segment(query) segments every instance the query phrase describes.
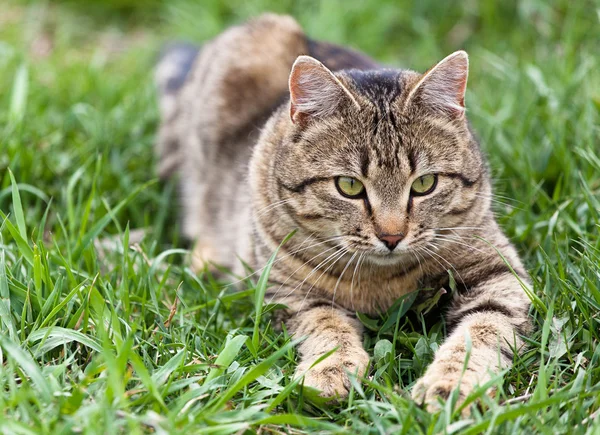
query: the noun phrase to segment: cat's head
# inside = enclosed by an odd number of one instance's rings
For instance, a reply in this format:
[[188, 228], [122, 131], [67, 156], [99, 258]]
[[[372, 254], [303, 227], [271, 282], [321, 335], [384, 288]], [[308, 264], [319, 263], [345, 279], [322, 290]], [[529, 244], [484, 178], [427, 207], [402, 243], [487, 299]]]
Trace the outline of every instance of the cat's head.
[[404, 70], [348, 71], [333, 73], [317, 60], [303, 55], [296, 60], [289, 79], [290, 97], [289, 115], [284, 124], [286, 130], [276, 152], [274, 163], [278, 201], [285, 201], [285, 212], [305, 233], [347, 249], [349, 253], [358, 252], [376, 264], [394, 264], [409, 256], [426, 256], [459, 235], [464, 228], [477, 226], [489, 210], [489, 183], [484, 159], [466, 121], [464, 99], [468, 74], [468, 58], [466, 52], [460, 51], [447, 57], [424, 74]]

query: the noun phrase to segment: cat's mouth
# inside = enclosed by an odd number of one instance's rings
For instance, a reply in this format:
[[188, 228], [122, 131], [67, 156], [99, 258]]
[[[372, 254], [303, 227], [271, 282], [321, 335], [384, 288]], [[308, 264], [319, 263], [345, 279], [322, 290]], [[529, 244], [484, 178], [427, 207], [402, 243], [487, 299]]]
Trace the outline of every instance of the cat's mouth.
[[350, 249], [350, 253], [357, 253], [367, 261], [373, 264], [381, 266], [392, 266], [412, 264], [417, 261], [416, 256], [415, 249], [413, 249], [412, 243], [402, 242], [392, 250], [379, 245], [365, 242], [359, 243], [353, 241], [347, 245]]
[[384, 266], [391, 266], [401, 264], [405, 264], [414, 260], [414, 255], [411, 253], [409, 248], [405, 247], [398, 249], [399, 247], [392, 251], [383, 252], [378, 250], [373, 250], [366, 256], [372, 263]]

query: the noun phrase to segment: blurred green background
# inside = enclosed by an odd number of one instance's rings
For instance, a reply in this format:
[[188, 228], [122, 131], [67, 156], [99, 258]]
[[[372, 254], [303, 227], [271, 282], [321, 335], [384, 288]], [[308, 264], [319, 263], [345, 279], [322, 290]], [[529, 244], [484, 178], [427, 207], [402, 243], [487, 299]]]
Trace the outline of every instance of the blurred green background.
[[[293, 14], [311, 37], [349, 45], [365, 52], [385, 64], [424, 70], [456, 49], [466, 49], [472, 58], [467, 101], [469, 116], [491, 160], [498, 193], [527, 205], [536, 213], [548, 203], [538, 195], [541, 188], [548, 197], [564, 191], [563, 184], [574, 185], [579, 182], [579, 170], [589, 175], [594, 169], [574, 155], [570, 141], [590, 141], [597, 131], [593, 128], [578, 129], [577, 121], [589, 118], [600, 104], [600, 77], [597, 58], [600, 42], [598, 2], [593, 0], [449, 1], [340, 1], [242, 0], [200, 1], [182, 0], [38, 1], [2, 0], [0, 19], [0, 108], [0, 123], [8, 128], [1, 130], [0, 187], [7, 188], [9, 181], [5, 170], [10, 164], [21, 183], [38, 185], [42, 182], [46, 197], [57, 197], [77, 168], [88, 167], [98, 154], [108, 163], [95, 179], [97, 191], [113, 202], [140, 181], [154, 178], [152, 145], [157, 124], [157, 114], [151, 70], [163, 43], [174, 40], [202, 42], [229, 26], [267, 10]], [[123, 217], [137, 226], [154, 225], [161, 234], [173, 206], [158, 185], [141, 193], [140, 200], [144, 206], [126, 206]], [[531, 247], [537, 246], [540, 237], [526, 238], [535, 224], [529, 214], [514, 214], [509, 231]], [[18, 104], [19, 83], [27, 83], [26, 104]], [[177, 235], [177, 222], [171, 222], [172, 238]], [[91, 187], [91, 178], [84, 177], [78, 181]], [[36, 203], [29, 211], [34, 215], [40, 212]]]
[[[225, 0], [221, 1], [159, 0], [22, 1], [2, 0], [0, 19], [0, 105], [8, 107], [19, 67], [25, 66], [29, 84], [27, 110], [21, 114], [34, 129], [22, 133], [31, 141], [54, 152], [37, 154], [39, 165], [18, 175], [21, 181], [44, 180], [51, 197], [61, 185], [56, 183], [75, 168], [85, 164], [91, 153], [99, 152], [112, 161], [116, 177], [109, 182], [125, 183], [122, 188], [129, 188], [127, 177], [142, 169], [151, 178], [153, 133], [157, 119], [151, 79], [151, 69], [163, 42], [175, 40], [202, 42], [228, 26], [267, 10], [293, 14], [311, 37], [349, 45], [365, 52], [385, 64], [424, 70], [456, 49], [466, 49], [472, 58], [467, 101], [470, 117], [492, 157], [493, 167], [500, 182], [509, 174], [520, 193], [531, 191], [533, 185], [542, 184], [550, 194], [561, 177], [574, 175], [574, 161], [564, 155], [570, 148], [553, 146], [552, 140], [567, 141], [572, 125], [562, 125], [563, 138], [549, 136], [543, 123], [551, 118], [558, 122], [567, 117], [565, 103], [580, 98], [599, 104], [600, 75], [595, 73], [599, 42], [598, 1], [537, 0], [507, 1], [357, 1]], [[35, 155], [12, 144], [17, 137], [4, 130], [3, 147], [10, 150], [0, 155], [0, 171], [13, 159], [13, 171], [19, 173], [19, 162], [25, 163]], [[535, 149], [520, 147], [522, 134], [535, 143]], [[10, 111], [0, 111], [0, 120], [5, 126], [11, 123]], [[506, 124], [518, 120], [520, 124], [507, 129]], [[5, 177], [0, 181], [5, 188], [9, 180]]]
[[[0, 433], [13, 421], [12, 433], [64, 433], [84, 427], [89, 433], [135, 433], [184, 430], [224, 433], [261, 428], [271, 412], [290, 412], [287, 420], [309, 432], [318, 423], [294, 420], [296, 414], [316, 415], [320, 424], [335, 422], [332, 432], [398, 433], [484, 432], [487, 428], [510, 433], [598, 433], [600, 374], [600, 103], [600, 4], [599, 0], [417, 1], [166, 0], [48, 1], [0, 0], [0, 211], [10, 217], [0, 221], [0, 274], [0, 347], [11, 356], [0, 370]], [[349, 45], [386, 64], [424, 70], [458, 48], [470, 53], [470, 72], [466, 103], [470, 120], [489, 158], [495, 185], [494, 205], [499, 221], [522, 254], [539, 299], [531, 314], [537, 331], [529, 338], [529, 348], [500, 383], [497, 398], [485, 399], [489, 410], [466, 423], [456, 414], [429, 415], [418, 410], [405, 393], [423, 371], [445, 333], [442, 321], [426, 326], [398, 318], [398, 334], [373, 327], [364, 344], [372, 355], [375, 344], [390, 338], [397, 347], [374, 363], [371, 381], [347, 403], [334, 406], [311, 405], [296, 389], [286, 390], [284, 402], [273, 398], [287, 385], [295, 367], [295, 352], [289, 351], [259, 380], [241, 388], [238, 379], [264, 362], [284, 346], [286, 338], [269, 326], [270, 315], [261, 317], [259, 356], [242, 347], [230, 370], [215, 384], [206, 383], [207, 370], [232, 334], [254, 334], [253, 286], [238, 294], [207, 276], [196, 277], [186, 266], [179, 231], [177, 190], [174, 182], [156, 182], [153, 148], [159, 118], [151, 70], [165, 41], [203, 42], [223, 29], [264, 11], [291, 13], [311, 37]], [[144, 240], [127, 250], [126, 226], [144, 230]], [[14, 201], [8, 167], [15, 175], [23, 209]], [[73, 343], [60, 344], [75, 332], [85, 334], [86, 346]], [[227, 404], [218, 401], [221, 390], [240, 387]], [[521, 396], [510, 406], [499, 402], [512, 396]], [[39, 340], [52, 332], [53, 347]], [[171, 312], [176, 289], [181, 305]], [[198, 384], [206, 394], [196, 398]]]

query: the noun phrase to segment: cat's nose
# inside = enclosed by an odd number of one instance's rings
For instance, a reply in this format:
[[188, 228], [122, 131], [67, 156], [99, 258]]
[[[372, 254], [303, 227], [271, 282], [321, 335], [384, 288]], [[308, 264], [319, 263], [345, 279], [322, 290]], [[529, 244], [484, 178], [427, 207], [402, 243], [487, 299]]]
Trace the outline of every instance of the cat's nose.
[[400, 233], [401, 234], [388, 235], [390, 234], [382, 234], [377, 237], [386, 245], [386, 247], [392, 252], [404, 237], [404, 234]]

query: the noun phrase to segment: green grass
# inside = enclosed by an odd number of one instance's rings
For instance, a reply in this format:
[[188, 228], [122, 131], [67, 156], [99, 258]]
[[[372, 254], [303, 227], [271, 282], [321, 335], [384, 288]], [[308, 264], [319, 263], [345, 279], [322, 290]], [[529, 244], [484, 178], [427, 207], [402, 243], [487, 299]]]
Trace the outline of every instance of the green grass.
[[[0, 356], [0, 433], [305, 433], [539, 433], [600, 434], [600, 85], [600, 4], [594, 1], [444, 2], [257, 1], [230, 0], [219, 2], [113, 0], [109, 2], [32, 2], [7, 0], [0, 14]], [[473, 124], [490, 159], [496, 185], [498, 218], [524, 257], [540, 302], [531, 312], [537, 330], [528, 339], [529, 349], [516, 359], [514, 369], [494, 381], [499, 391], [494, 399], [477, 392], [470, 399], [482, 398], [483, 406], [466, 421], [451, 402], [435, 416], [416, 408], [407, 393], [444, 336], [443, 323], [399, 308], [378, 319], [367, 320], [365, 345], [374, 356], [369, 379], [356, 383], [348, 401], [335, 405], [323, 403], [291, 380], [297, 357], [289, 336], [272, 328], [270, 315], [254, 308], [263, 290], [257, 279], [245, 281], [240, 292], [206, 274], [195, 276], [186, 266], [186, 243], [179, 238], [177, 192], [174, 184], [156, 182], [152, 148], [158, 120], [150, 68], [162, 42], [171, 39], [206, 40], [229, 24], [267, 9], [292, 12], [313, 36], [355, 46], [388, 63], [423, 70], [455, 49], [466, 48], [472, 57], [467, 106]]]

